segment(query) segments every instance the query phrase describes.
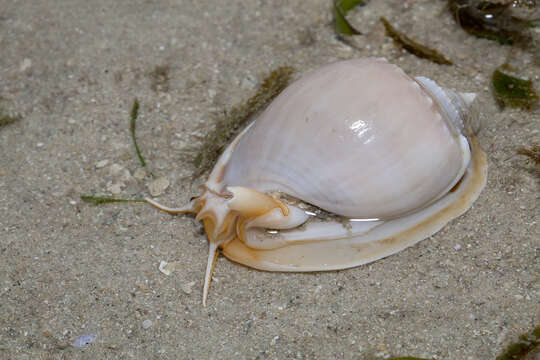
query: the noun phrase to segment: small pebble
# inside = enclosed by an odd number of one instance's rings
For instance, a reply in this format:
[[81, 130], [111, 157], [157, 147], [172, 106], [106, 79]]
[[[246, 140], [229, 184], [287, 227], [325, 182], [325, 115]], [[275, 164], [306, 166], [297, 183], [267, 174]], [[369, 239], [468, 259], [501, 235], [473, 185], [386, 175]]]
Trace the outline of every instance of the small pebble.
[[97, 333], [93, 333], [89, 334], [86, 334], [82, 335], [75, 340], [72, 344], [74, 347], [78, 347], [80, 348], [85, 346], [93, 342], [97, 337]]
[[110, 166], [109, 171], [110, 175], [114, 177], [119, 177], [123, 172], [124, 168], [120, 165], [115, 163]]
[[168, 275], [172, 274], [171, 273], [170, 269], [168, 269], [168, 262], [164, 261], [160, 261], [159, 267], [159, 271], [168, 276]]
[[24, 58], [20, 65], [20, 71], [23, 72], [30, 68], [32, 66], [32, 62], [31, 59], [27, 58]]
[[242, 89], [250, 90], [254, 89], [256, 85], [256, 81], [253, 77], [249, 76], [242, 80], [241, 85], [240, 85]]
[[167, 261], [161, 261], [159, 266], [159, 270], [166, 275], [169, 275], [180, 267], [181, 263], [182, 262], [176, 261], [169, 263], [165, 262]]
[[105, 167], [108, 163], [109, 161], [106, 159], [99, 161], [95, 163], [95, 167], [99, 169]]
[[116, 180], [117, 180], [121, 182], [131, 182], [133, 179], [130, 172], [119, 164], [112, 164], [109, 169], [109, 172], [112, 177]]
[[192, 288], [195, 284], [195, 281], [191, 281], [191, 282], [185, 284], [181, 286], [182, 291], [183, 291], [188, 295], [192, 293]]
[[136, 180], [142, 180], [146, 177], [146, 173], [144, 169], [140, 168], [138, 168], [134, 173], [134, 175], [133, 175]]
[[39, 142], [35, 145], [39, 148], [40, 148], [44, 146], [44, 143], [43, 142]]
[[457, 251], [458, 251], [463, 247], [459, 244], [455, 244], [457, 245], [454, 245], [454, 249]]
[[108, 191], [115, 195], [117, 195], [121, 193], [121, 189], [124, 184], [120, 183], [114, 183], [116, 184], [109, 185], [107, 188]]
[[150, 194], [154, 197], [161, 195], [168, 187], [169, 185], [169, 180], [165, 177], [160, 177], [149, 184], [148, 187]]
[[142, 326], [145, 329], [147, 329], [151, 327], [152, 325], [152, 321], [148, 319], [143, 321]]

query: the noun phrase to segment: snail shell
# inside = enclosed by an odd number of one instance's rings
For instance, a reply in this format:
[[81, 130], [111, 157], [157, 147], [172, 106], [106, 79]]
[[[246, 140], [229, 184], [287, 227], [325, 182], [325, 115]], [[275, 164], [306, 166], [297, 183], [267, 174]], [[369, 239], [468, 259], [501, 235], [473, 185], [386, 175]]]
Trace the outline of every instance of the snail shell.
[[465, 212], [480, 194], [488, 175], [485, 155], [467, 128], [467, 110], [475, 94], [461, 94], [439, 87], [434, 81], [421, 77], [412, 79], [399, 68], [383, 59], [366, 58], [332, 63], [309, 74], [289, 86], [271, 103], [267, 109], [232, 142], [219, 159], [203, 189], [203, 193], [184, 208], [170, 209], [148, 200], [153, 205], [169, 212], [197, 212], [196, 220], [202, 220], [210, 243], [210, 252], [203, 291], [203, 304], [205, 304], [212, 270], [218, 247], [231, 260], [259, 269], [273, 271], [319, 271], [349, 268], [370, 262], [397, 252], [435, 233], [450, 220]]

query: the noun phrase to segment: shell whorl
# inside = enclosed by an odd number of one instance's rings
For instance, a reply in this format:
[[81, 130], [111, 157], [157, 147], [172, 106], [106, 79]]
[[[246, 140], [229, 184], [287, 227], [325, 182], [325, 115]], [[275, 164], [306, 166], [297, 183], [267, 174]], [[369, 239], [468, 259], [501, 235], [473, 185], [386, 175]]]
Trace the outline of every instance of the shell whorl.
[[449, 128], [453, 130], [457, 134], [467, 134], [470, 123], [469, 110], [472, 103], [476, 97], [476, 93], [459, 93], [451, 89], [441, 87], [434, 81], [425, 77], [415, 77], [415, 79], [421, 86], [436, 102], [441, 112], [445, 115], [444, 118], [448, 123]]

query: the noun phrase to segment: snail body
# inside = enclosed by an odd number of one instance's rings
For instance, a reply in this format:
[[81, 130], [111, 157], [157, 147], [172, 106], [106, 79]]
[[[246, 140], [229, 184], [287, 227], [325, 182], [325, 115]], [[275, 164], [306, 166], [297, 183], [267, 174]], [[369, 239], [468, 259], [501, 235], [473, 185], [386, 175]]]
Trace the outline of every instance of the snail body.
[[203, 290], [203, 304], [206, 302], [211, 275], [218, 247], [231, 260], [258, 269], [272, 271], [320, 271], [350, 268], [391, 255], [435, 233], [449, 221], [467, 211], [483, 189], [487, 175], [486, 157], [467, 125], [468, 108], [475, 95], [441, 88], [433, 81], [424, 77], [411, 78], [399, 68], [383, 59], [367, 58], [337, 62], [324, 66], [290, 85], [270, 104], [266, 110], [237, 136], [222, 154], [204, 185], [202, 194], [180, 210], [167, 208], [147, 199], [153, 205], [170, 213], [195, 212], [204, 225], [210, 244], [210, 251]]

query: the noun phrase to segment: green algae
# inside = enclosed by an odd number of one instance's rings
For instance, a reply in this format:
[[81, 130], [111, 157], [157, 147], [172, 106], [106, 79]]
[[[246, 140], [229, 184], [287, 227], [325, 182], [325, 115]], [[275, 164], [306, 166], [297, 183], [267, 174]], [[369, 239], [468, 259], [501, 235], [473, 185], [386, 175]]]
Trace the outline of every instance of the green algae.
[[496, 360], [518, 360], [523, 359], [534, 350], [540, 346], [540, 326], [538, 326], [531, 331], [531, 332], [524, 334], [519, 337], [518, 341], [509, 345], [503, 353], [496, 358]]
[[146, 167], [146, 163], [139, 148], [136, 137], [136, 120], [138, 116], [139, 107], [139, 103], [137, 99], [135, 99], [133, 103], [130, 118], [130, 132], [137, 156], [140, 162], [142, 167]]
[[497, 68], [492, 75], [492, 83], [495, 97], [500, 106], [504, 108], [506, 106], [523, 108], [529, 110], [538, 102], [539, 97], [533, 88], [532, 80], [521, 79], [510, 75], [502, 71], [501, 67]]
[[193, 177], [195, 177], [211, 169], [218, 157], [230, 142], [254, 116], [261, 111], [290, 83], [294, 69], [288, 66], [282, 66], [270, 72], [259, 87], [254, 95], [249, 98], [246, 102], [234, 106], [221, 117], [217, 120], [215, 130], [208, 135], [200, 151], [195, 157], [193, 163], [197, 169]]
[[333, 2], [334, 22], [336, 32], [340, 35], [360, 35], [361, 33], [356, 29], [352, 26], [346, 18], [346, 14], [355, 7], [364, 3], [364, 0], [336, 0]]
[[2, 127], [18, 121], [22, 119], [23, 118], [19, 115], [14, 115], [6, 114], [1, 108], [0, 110], [0, 127]]
[[94, 205], [99, 205], [109, 203], [117, 203], [138, 202], [146, 202], [146, 200], [142, 199], [123, 199], [110, 197], [98, 196], [86, 195], [82, 195], [81, 198], [82, 201], [91, 203]]
[[0, 97], [0, 128], [21, 120], [22, 116], [19, 114], [12, 111], [8, 111], [2, 103], [5, 102], [3, 98]]

